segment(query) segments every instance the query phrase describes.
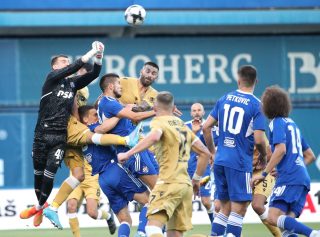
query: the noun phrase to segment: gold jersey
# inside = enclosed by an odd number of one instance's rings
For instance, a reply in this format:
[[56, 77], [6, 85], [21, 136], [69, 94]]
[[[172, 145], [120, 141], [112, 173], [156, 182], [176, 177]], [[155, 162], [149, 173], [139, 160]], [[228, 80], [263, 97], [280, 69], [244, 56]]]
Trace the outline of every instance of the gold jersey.
[[158, 91], [153, 88], [150, 85], [144, 95], [140, 94], [138, 83], [138, 78], [124, 77], [120, 79], [120, 85], [121, 83], [123, 93], [120, 99], [119, 99], [122, 104], [135, 104], [139, 105], [144, 101], [148, 103], [152, 108], [154, 103], [154, 102], [158, 93]]
[[187, 172], [188, 162], [190, 156], [190, 152], [192, 144], [197, 138], [193, 132], [186, 126], [182, 120], [174, 116], [161, 116], [153, 118], [150, 125], [151, 130], [158, 130], [162, 132], [162, 136], [160, 140], [154, 145], [154, 149], [156, 157], [158, 161], [160, 169], [157, 183], [185, 183], [190, 184], [190, 180], [189, 176]]
[[[260, 153], [259, 152], [256, 147], [257, 146], [254, 146], [253, 159], [253, 169], [256, 170], [256, 168], [258, 161]], [[266, 136], [267, 135], [264, 135], [266, 143], [267, 155], [268, 153], [268, 149], [270, 149], [270, 147], [268, 139]]]

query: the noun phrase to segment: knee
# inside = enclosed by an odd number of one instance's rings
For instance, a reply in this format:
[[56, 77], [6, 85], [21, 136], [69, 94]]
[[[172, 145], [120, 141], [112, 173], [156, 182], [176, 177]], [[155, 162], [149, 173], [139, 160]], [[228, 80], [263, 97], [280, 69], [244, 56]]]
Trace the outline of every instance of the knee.
[[85, 177], [84, 173], [82, 172], [78, 172], [73, 175], [80, 183], [84, 181]]
[[259, 203], [257, 202], [252, 202], [252, 207], [255, 212], [259, 215], [262, 215], [264, 213], [265, 209], [265, 207]]
[[72, 199], [67, 202], [67, 207], [68, 213], [73, 213], [77, 212], [77, 201], [74, 199]]
[[98, 211], [92, 208], [88, 208], [90, 209], [87, 209], [87, 212], [90, 217], [94, 219], [97, 219], [98, 213], [96, 212]]
[[211, 202], [210, 198], [202, 198], [201, 201], [203, 205], [206, 209], [206, 210], [210, 210], [212, 206], [212, 202]]
[[274, 226], [277, 226], [277, 222], [278, 216], [272, 215], [269, 214], [267, 220], [268, 223]]

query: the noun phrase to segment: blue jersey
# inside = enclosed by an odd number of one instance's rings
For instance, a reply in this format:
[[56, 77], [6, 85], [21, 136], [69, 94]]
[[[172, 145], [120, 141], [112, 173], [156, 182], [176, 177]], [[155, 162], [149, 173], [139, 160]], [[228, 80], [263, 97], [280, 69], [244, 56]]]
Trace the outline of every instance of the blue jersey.
[[[197, 155], [195, 152], [191, 151], [190, 154], [190, 158], [188, 161], [188, 173], [190, 177], [191, 179], [196, 169], [197, 163]], [[206, 144], [204, 138], [203, 133], [201, 128], [196, 134], [196, 136], [204, 143], [202, 144]], [[217, 134], [217, 130], [213, 128], [212, 133], [215, 145], [217, 144], [218, 135]], [[208, 164], [208, 167], [207, 167], [203, 176], [209, 175], [210, 173], [210, 164]], [[188, 122], [184, 123], [192, 130], [192, 121], [188, 121]]]
[[283, 184], [290, 185], [303, 185], [310, 189], [310, 178], [304, 163], [302, 143], [301, 144], [302, 137], [299, 129], [292, 119], [288, 118], [277, 117], [271, 121], [269, 127], [270, 131], [269, 135], [269, 139], [272, 151], [273, 153], [276, 145], [282, 143], [286, 145], [286, 153], [276, 168], [277, 168], [278, 176], [276, 182], [276, 187]]
[[254, 142], [253, 134], [254, 130], [265, 130], [265, 118], [262, 113], [260, 100], [256, 98], [253, 94], [244, 92], [237, 90], [225, 95], [219, 99], [210, 114], [218, 123], [219, 130], [218, 147], [215, 157], [214, 165], [215, 164], [228, 167], [237, 170], [247, 172], [252, 172], [252, 165]]
[[[104, 96], [100, 101], [98, 107], [98, 115], [100, 123], [101, 123], [106, 119], [114, 117], [116, 117], [121, 110], [123, 109], [123, 105], [116, 99], [111, 97]], [[116, 134], [122, 136], [126, 136], [130, 134], [134, 129], [134, 126], [130, 120], [126, 118], [121, 118], [117, 124], [113, 129], [109, 131], [109, 133], [114, 134]], [[123, 146], [117, 146], [117, 152], [126, 152], [130, 148]]]
[[[100, 173], [104, 171], [109, 164], [113, 162], [117, 162], [117, 156], [115, 150], [113, 146], [103, 146], [92, 144], [90, 144], [86, 146], [83, 146], [82, 150], [84, 155], [84, 157], [91, 166], [92, 168], [92, 175], [95, 175]], [[100, 124], [93, 124], [88, 126], [92, 132], [94, 131], [95, 127], [96, 127]]]

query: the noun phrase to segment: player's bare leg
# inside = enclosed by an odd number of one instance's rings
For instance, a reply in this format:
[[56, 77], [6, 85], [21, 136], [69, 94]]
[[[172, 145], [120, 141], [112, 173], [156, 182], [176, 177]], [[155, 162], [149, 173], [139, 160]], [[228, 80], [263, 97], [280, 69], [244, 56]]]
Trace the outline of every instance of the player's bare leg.
[[269, 224], [267, 221], [268, 214], [268, 210], [265, 206], [265, 205], [267, 198], [263, 195], [259, 194], [255, 194], [253, 195], [252, 206], [253, 210], [258, 214], [260, 218], [263, 223], [268, 229], [272, 234], [273, 236], [277, 237], [281, 237], [282, 235], [280, 229], [277, 227]]
[[159, 175], [143, 175], [139, 176], [139, 179], [143, 181], [148, 187], [151, 191], [153, 189], [156, 183], [158, 176]]

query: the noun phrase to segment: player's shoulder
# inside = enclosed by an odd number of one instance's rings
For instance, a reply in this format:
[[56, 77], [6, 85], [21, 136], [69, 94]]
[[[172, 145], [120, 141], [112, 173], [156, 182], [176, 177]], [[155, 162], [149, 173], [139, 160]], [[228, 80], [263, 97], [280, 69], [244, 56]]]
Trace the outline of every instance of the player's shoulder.
[[286, 126], [290, 123], [294, 123], [294, 121], [290, 118], [281, 117], [277, 117], [273, 119], [272, 119], [270, 123], [269, 122], [269, 127], [272, 132], [275, 126], [278, 126], [276, 127], [281, 126]]
[[120, 77], [120, 83], [131, 83], [135, 82], [136, 83], [138, 79], [133, 77]]

